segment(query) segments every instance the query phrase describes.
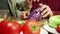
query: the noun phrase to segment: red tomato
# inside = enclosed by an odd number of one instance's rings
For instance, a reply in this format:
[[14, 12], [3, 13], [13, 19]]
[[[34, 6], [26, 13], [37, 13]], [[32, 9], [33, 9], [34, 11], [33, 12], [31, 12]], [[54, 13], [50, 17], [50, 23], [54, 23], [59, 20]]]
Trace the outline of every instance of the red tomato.
[[58, 30], [56, 31], [60, 33], [60, 26], [57, 26], [56, 30]]
[[23, 33], [26, 34], [40, 34], [40, 26], [38, 22], [39, 21], [32, 20], [28, 20], [23, 26]]
[[21, 25], [19, 24], [15, 21], [11, 22], [13, 21], [3, 20], [0, 24], [0, 34], [20, 34], [21, 29]]

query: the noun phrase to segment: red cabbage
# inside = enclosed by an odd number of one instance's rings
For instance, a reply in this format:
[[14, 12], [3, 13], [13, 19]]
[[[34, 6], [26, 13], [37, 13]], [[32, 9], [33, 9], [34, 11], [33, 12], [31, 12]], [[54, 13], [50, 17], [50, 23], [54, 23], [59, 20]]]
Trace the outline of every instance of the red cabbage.
[[42, 18], [41, 12], [39, 7], [38, 9], [36, 9], [32, 11], [31, 12], [28, 18], [29, 19], [41, 20]]

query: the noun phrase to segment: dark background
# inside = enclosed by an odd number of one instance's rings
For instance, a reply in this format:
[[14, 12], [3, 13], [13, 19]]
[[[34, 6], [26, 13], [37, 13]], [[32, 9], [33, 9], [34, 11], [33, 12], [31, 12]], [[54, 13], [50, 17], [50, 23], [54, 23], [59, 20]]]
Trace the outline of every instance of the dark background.
[[7, 0], [0, 0], [0, 9], [8, 9], [8, 4]]
[[[40, 0], [41, 3], [46, 4], [51, 8], [54, 14], [60, 14], [60, 0]], [[3, 9], [9, 9], [8, 5], [7, 0], [0, 0], [0, 10]], [[34, 3], [33, 6], [34, 8]]]
[[[40, 2], [48, 5], [48, 7], [49, 5], [52, 10], [60, 11], [60, 0], [40, 0]], [[9, 0], [0, 0], [0, 9], [8, 9], [8, 2], [7, 1]]]

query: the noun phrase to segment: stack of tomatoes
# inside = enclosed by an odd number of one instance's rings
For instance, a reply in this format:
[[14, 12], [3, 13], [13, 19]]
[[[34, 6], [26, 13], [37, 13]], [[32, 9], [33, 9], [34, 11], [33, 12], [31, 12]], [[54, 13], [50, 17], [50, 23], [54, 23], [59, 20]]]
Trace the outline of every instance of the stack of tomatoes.
[[34, 20], [29, 20], [22, 26], [18, 23], [15, 21], [11, 21], [4, 19], [6, 20], [3, 20], [0, 24], [0, 34], [20, 34], [21, 31], [23, 31], [23, 34], [40, 34], [40, 23], [39, 25], [38, 21]]

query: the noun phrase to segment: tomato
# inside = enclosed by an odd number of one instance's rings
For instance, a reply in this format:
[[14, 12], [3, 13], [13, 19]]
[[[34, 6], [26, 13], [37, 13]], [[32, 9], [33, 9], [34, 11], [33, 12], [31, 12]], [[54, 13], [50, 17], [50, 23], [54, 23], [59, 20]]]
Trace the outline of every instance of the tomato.
[[58, 30], [56, 31], [60, 33], [60, 26], [57, 26], [56, 30]]
[[0, 24], [0, 34], [20, 34], [21, 29], [21, 25], [19, 24], [15, 21], [13, 21], [3, 20]]
[[33, 20], [28, 20], [23, 26], [23, 33], [26, 34], [40, 34], [40, 26], [38, 22], [39, 21]]

